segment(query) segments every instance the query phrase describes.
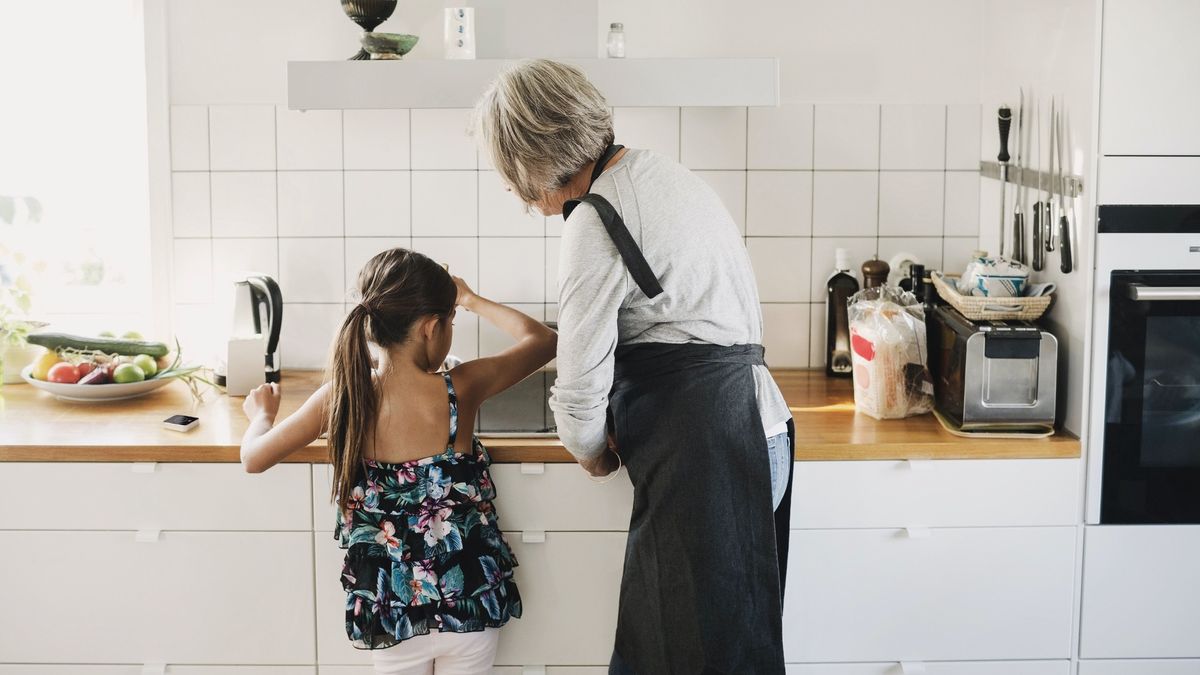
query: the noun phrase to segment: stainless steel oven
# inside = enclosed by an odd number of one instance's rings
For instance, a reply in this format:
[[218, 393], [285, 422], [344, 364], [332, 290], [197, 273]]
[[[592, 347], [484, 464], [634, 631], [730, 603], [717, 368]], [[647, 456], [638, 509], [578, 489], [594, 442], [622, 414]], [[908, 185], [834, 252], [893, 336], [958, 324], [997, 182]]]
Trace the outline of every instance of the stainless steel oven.
[[1099, 509], [1099, 522], [1106, 524], [1166, 523], [1200, 523], [1200, 206], [1100, 206], [1097, 280], [1107, 295], [1102, 326], [1097, 318], [1097, 343], [1094, 351], [1093, 428], [1102, 432], [1091, 439], [1102, 446]]

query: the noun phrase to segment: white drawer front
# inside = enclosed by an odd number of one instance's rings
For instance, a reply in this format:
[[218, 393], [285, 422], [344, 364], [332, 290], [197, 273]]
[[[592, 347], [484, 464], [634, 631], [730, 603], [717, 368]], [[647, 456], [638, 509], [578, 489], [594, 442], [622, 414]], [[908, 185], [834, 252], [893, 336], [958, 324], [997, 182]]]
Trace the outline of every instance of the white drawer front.
[[140, 463], [0, 463], [0, 529], [125, 530], [149, 529], [176, 530], [311, 530], [309, 511], [309, 465], [291, 464], [277, 466], [262, 474], [246, 474], [238, 464]]
[[66, 531], [62, 532], [0, 532], [0, 598], [0, 655], [11, 662], [72, 663], [309, 664], [314, 663], [311, 535], [307, 533], [166, 532], [155, 543], [138, 543], [131, 532]]
[[340, 548], [330, 532], [314, 532], [317, 642], [317, 661], [322, 667], [322, 673], [326, 672], [325, 665], [330, 664], [368, 664], [372, 663], [370, 652], [352, 647], [346, 634], [345, 619], [346, 594], [342, 588], [340, 577], [346, 551]]
[[925, 675], [1070, 675], [1070, 660], [1054, 661], [992, 661], [970, 662], [929, 662], [850, 664], [793, 664], [786, 667], [787, 675], [914, 675], [918, 673]]
[[[489, 468], [497, 489], [496, 507], [502, 527], [508, 530], [574, 531], [627, 531], [632, 507], [633, 490], [627, 474], [623, 473], [612, 481], [602, 484], [593, 483], [576, 464], [494, 464]], [[313, 487], [314, 521], [316, 529], [332, 529], [337, 514], [330, 502], [331, 467], [325, 464], [313, 465]]]
[[912, 530], [796, 530], [792, 531], [784, 626], [787, 661], [797, 663], [853, 661], [1052, 659], [1069, 658], [1076, 532], [1072, 527], [1046, 528], [996, 528]]
[[1090, 659], [1200, 657], [1200, 585], [1196, 579], [1200, 566], [1200, 526], [1096, 526], [1086, 528], [1085, 537], [1080, 657]]
[[1042, 459], [1034, 460], [960, 460], [796, 462], [794, 480], [791, 528], [945, 527], [1061, 525], [1074, 525], [1080, 521], [1080, 461], [1076, 459]]
[[[36, 665], [28, 664], [10, 665], [0, 664], [0, 675], [145, 675], [159, 672], [152, 663], [150, 670], [144, 670], [142, 665], [81, 665], [47, 664]], [[225, 665], [166, 665], [162, 671], [163, 675], [317, 675], [315, 666], [247, 666]]]
[[[493, 669], [490, 675], [607, 675], [608, 671], [607, 667], [552, 667], [532, 666], [527, 669], [521, 666], [501, 666]], [[372, 666], [321, 666], [319, 675], [373, 675], [374, 671]]]
[[1079, 675], [1200, 675], [1200, 660], [1148, 660], [1111, 660], [1095, 661], [1081, 660], [1079, 667]]
[[544, 543], [523, 543], [521, 533], [509, 531], [506, 535], [520, 563], [516, 576], [523, 601], [524, 617], [511, 621], [502, 631], [497, 665], [547, 664], [600, 666], [608, 664], [612, 652], [626, 537], [625, 533], [595, 533], [553, 532], [546, 534]]

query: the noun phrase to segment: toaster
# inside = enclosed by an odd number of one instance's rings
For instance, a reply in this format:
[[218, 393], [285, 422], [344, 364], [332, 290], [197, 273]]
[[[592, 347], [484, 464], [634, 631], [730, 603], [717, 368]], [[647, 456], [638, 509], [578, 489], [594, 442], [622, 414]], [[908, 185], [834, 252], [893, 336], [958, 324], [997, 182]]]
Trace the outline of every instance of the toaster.
[[937, 305], [927, 316], [928, 344], [931, 374], [934, 380], [935, 408], [946, 418], [964, 430], [1000, 430], [1053, 429], [1056, 414], [1057, 340], [1053, 335], [1026, 321], [971, 321], [949, 305]]

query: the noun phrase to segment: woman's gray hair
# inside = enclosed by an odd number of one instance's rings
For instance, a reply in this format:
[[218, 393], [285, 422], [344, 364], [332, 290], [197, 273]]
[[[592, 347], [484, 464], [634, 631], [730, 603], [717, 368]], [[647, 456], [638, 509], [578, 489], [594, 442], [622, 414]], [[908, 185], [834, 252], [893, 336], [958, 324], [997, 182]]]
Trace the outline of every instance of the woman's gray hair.
[[488, 88], [476, 107], [474, 128], [498, 173], [518, 197], [528, 205], [538, 203], [548, 194], [561, 187], [590, 162], [597, 160], [614, 137], [611, 114], [604, 98], [577, 67], [548, 60], [539, 59], [524, 61], [502, 72]]

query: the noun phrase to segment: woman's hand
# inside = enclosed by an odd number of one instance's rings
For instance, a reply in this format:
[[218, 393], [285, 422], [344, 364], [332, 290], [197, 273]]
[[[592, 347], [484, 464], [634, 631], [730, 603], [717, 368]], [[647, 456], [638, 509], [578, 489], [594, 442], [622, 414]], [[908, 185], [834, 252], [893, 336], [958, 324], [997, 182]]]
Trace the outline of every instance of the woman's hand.
[[252, 390], [246, 397], [243, 404], [243, 410], [247, 417], [252, 421], [262, 418], [273, 424], [278, 412], [281, 397], [279, 385], [275, 383], [261, 384]]
[[478, 296], [461, 277], [451, 275], [453, 279], [458, 291], [456, 299], [456, 305], [469, 309], [469, 303]]
[[577, 460], [581, 467], [589, 474], [594, 477], [605, 477], [610, 475], [619, 469], [621, 465], [621, 461], [615, 452], [610, 447], [595, 458]]

